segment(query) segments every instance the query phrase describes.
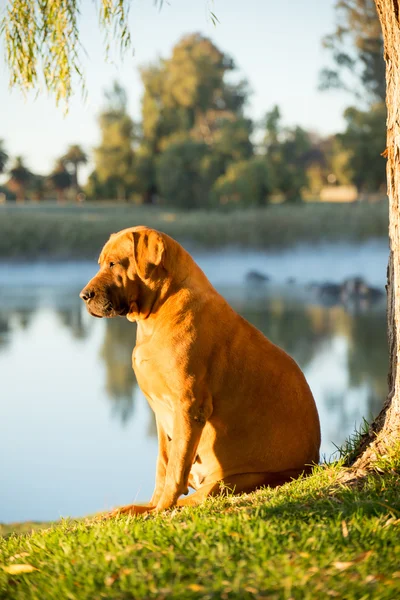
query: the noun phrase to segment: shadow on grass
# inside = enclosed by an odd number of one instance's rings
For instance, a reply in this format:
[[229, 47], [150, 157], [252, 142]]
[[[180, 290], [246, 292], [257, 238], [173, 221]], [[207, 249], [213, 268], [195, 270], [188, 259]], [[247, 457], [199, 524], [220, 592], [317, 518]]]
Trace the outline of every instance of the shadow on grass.
[[[253, 518], [260, 518], [265, 520], [279, 518], [309, 521], [314, 522], [319, 519], [327, 519], [350, 518], [354, 516], [365, 517], [388, 515], [396, 518], [400, 518], [400, 497], [398, 491], [400, 468], [392, 468], [389, 472], [379, 473], [373, 471], [357, 477], [344, 484], [340, 482], [339, 476], [343, 471], [343, 467], [335, 465], [329, 466], [320, 467], [310, 476], [297, 480], [275, 489], [266, 488], [252, 494], [239, 496], [230, 495], [226, 498], [210, 499], [206, 505], [209, 511], [214, 501], [216, 510], [230, 512], [237, 510], [244, 510]], [[195, 510], [202, 511], [202, 506]]]

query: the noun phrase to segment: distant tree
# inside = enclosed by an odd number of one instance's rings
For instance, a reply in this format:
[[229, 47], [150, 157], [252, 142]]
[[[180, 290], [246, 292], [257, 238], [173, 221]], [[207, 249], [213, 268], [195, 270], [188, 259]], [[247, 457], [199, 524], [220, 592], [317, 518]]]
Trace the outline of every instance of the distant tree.
[[28, 185], [32, 178], [32, 174], [24, 165], [22, 157], [18, 156], [15, 160], [14, 166], [9, 171], [10, 175], [10, 179], [7, 185], [12, 192], [16, 194], [17, 202], [24, 202], [26, 197], [26, 190]]
[[28, 194], [29, 192], [33, 201], [39, 201], [43, 200], [46, 191], [47, 185], [47, 178], [41, 175], [33, 174], [28, 186]]
[[336, 0], [335, 7], [337, 21], [335, 31], [323, 39], [324, 46], [331, 52], [336, 68], [327, 68], [322, 71], [320, 87], [324, 89], [338, 88], [347, 90], [359, 97], [366, 98], [371, 102], [384, 101], [386, 88], [385, 79], [385, 64], [383, 58], [383, 41], [382, 32], [375, 5], [374, 0]]
[[[133, 187], [133, 179], [134, 155], [133, 144], [135, 137], [135, 126], [127, 111], [127, 97], [125, 91], [116, 81], [112, 88], [105, 93], [106, 105], [99, 118], [102, 139], [100, 146], [94, 149], [95, 170], [98, 187], [103, 185], [108, 197], [113, 197], [119, 200], [126, 200]], [[101, 192], [100, 187], [97, 188]], [[100, 194], [105, 197], [103, 193]]]
[[85, 153], [79, 145], [70, 145], [68, 149], [66, 154], [62, 158], [62, 159], [67, 167], [70, 166], [72, 167], [72, 185], [77, 192], [79, 189], [79, 179], [78, 174], [79, 166], [82, 165], [87, 164], [88, 160], [87, 154]]
[[4, 172], [8, 159], [8, 155], [4, 148], [4, 144], [3, 140], [0, 139], [0, 174]]
[[154, 152], [159, 152], [161, 140], [173, 134], [190, 131], [195, 128], [198, 138], [199, 134], [206, 143], [212, 143], [212, 131], [218, 124], [218, 117], [233, 119], [235, 115], [240, 116], [248, 94], [246, 81], [242, 81], [236, 84], [227, 83], [226, 74], [236, 69], [232, 59], [217, 48], [208, 38], [196, 33], [184, 37], [173, 48], [172, 56], [141, 70], [145, 91], [142, 102], [143, 136]]
[[170, 144], [159, 156], [156, 163], [156, 180], [160, 196], [166, 204], [180, 208], [186, 208], [190, 209], [204, 207], [208, 204], [212, 185], [216, 178], [215, 165], [209, 147], [203, 142], [196, 141], [190, 138], [186, 138]]
[[[212, 148], [213, 153], [220, 157], [223, 169], [225, 170], [231, 162], [235, 162], [248, 159], [253, 155], [253, 145], [250, 139], [253, 127], [251, 120], [238, 115], [229, 114], [225, 117], [217, 113], [214, 118], [215, 124], [210, 122], [210, 129], [212, 137], [209, 142]], [[193, 130], [193, 136], [196, 137], [196, 130]]]
[[[216, 47], [208, 38], [196, 33], [184, 37], [174, 47], [170, 58], [161, 60], [141, 70], [145, 90], [142, 102], [142, 133], [138, 153], [140, 157], [136, 166], [137, 172], [144, 169], [150, 178], [142, 184], [142, 198], [147, 199], [160, 195], [165, 197], [165, 187], [161, 191], [156, 188], [161, 180], [165, 186], [165, 180], [160, 174], [161, 167], [154, 168], [154, 164], [163, 165], [174, 156], [176, 161], [179, 148], [190, 148], [190, 152], [208, 146], [207, 156], [211, 166], [205, 180], [213, 173], [215, 179], [225, 171], [230, 162], [249, 158], [254, 151], [250, 139], [252, 123], [243, 116], [243, 107], [249, 95], [245, 80], [234, 84], [227, 82], [226, 75], [236, 68], [232, 59]], [[160, 162], [156, 157], [172, 146], [174, 146]], [[188, 205], [192, 206], [194, 199], [187, 196]], [[189, 138], [201, 145], [189, 144]], [[186, 162], [183, 156], [179, 164]], [[203, 197], [202, 204], [208, 200]], [[180, 196], [185, 190], [179, 190]]]
[[49, 178], [52, 186], [55, 190], [57, 195], [57, 202], [62, 203], [65, 199], [65, 191], [71, 186], [72, 180], [71, 174], [67, 170], [64, 163], [63, 159], [59, 159], [56, 164], [55, 168]]
[[335, 7], [337, 19], [335, 32], [324, 39], [324, 45], [331, 51], [336, 67], [332, 69], [324, 69], [321, 75], [321, 89], [337, 88], [344, 89], [354, 94], [358, 99], [362, 98], [367, 108], [348, 107], [344, 114], [347, 125], [345, 132], [336, 136], [337, 142], [335, 147], [339, 154], [333, 157], [337, 168], [348, 175], [351, 182], [361, 191], [376, 191], [385, 184], [384, 163], [380, 156], [385, 147], [386, 109], [384, 102], [386, 89], [385, 74], [385, 65], [383, 57], [383, 36], [374, 0], [336, 0]]
[[323, 149], [327, 164], [326, 175], [334, 176], [334, 180], [330, 182], [340, 185], [351, 185], [353, 182], [354, 173], [350, 163], [350, 159], [352, 154], [350, 150], [344, 147], [339, 134], [330, 136], [323, 141]]
[[[100, 182], [97, 172], [94, 170], [89, 174], [88, 179], [84, 187], [84, 191], [88, 199], [93, 200], [100, 200], [109, 199], [113, 198], [113, 186], [107, 186], [105, 183]], [[111, 191], [108, 191], [107, 187], [109, 187]]]
[[145, 204], [151, 204], [155, 202], [157, 192], [156, 179], [156, 157], [144, 143], [137, 150], [135, 154], [133, 168], [133, 187], [134, 191], [142, 201]]
[[276, 106], [266, 114], [265, 121], [264, 152], [271, 174], [271, 180], [277, 193], [282, 193], [287, 202], [296, 202], [301, 201], [303, 189], [307, 188], [308, 182], [307, 170], [311, 165], [320, 164], [324, 159], [320, 146], [313, 140], [311, 134], [300, 127], [288, 128], [282, 126], [279, 108]]
[[268, 203], [270, 194], [272, 189], [271, 175], [265, 157], [256, 156], [244, 161], [234, 162], [229, 165], [227, 171], [216, 180], [213, 187], [213, 195], [214, 199], [218, 205], [227, 206], [264, 206]]
[[266, 113], [265, 118], [265, 125], [264, 144], [268, 147], [276, 146], [279, 142], [279, 137], [281, 133], [282, 129], [281, 124], [281, 115], [279, 107], [276, 104], [270, 111]]
[[386, 137], [384, 125], [386, 115], [386, 107], [381, 103], [377, 103], [365, 112], [350, 106], [344, 113], [347, 125], [345, 133], [336, 135], [343, 149], [348, 151], [348, 164], [352, 172], [352, 181], [359, 191], [376, 191], [380, 189], [385, 189], [386, 184], [385, 167], [385, 160], [380, 156], [386, 147]]

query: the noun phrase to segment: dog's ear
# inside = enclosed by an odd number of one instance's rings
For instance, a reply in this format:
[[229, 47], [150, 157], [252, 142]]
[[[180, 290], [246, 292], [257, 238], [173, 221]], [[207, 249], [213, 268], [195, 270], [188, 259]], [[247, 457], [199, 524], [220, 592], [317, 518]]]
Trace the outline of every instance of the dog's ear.
[[136, 266], [136, 272], [143, 281], [149, 278], [156, 267], [163, 263], [165, 252], [165, 243], [160, 233], [151, 229], [145, 229], [132, 232], [134, 249], [134, 255]]

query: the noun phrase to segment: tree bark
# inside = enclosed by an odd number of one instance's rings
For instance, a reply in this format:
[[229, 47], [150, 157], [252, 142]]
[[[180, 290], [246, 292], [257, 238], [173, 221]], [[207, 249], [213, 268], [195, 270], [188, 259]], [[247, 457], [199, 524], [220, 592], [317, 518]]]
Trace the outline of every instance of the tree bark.
[[373, 467], [378, 457], [393, 452], [400, 452], [400, 370], [399, 366], [400, 354], [400, 251], [399, 242], [400, 220], [400, 97], [400, 5], [399, 0], [374, 0], [382, 27], [384, 42], [384, 56], [386, 64], [386, 78], [387, 88], [386, 99], [388, 115], [387, 120], [387, 184], [389, 200], [389, 232], [390, 250], [387, 276], [388, 318], [389, 365], [388, 388], [388, 395], [382, 410], [371, 426], [369, 431], [361, 441], [359, 457], [352, 468], [363, 470]]

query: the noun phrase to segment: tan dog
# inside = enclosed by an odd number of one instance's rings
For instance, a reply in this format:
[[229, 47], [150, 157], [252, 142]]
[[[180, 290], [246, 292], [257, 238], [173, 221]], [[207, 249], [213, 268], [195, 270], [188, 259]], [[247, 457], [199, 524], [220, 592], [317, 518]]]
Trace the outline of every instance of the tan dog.
[[[100, 270], [80, 294], [90, 314], [99, 317], [127, 316], [128, 320], [137, 322], [137, 339], [132, 361], [137, 380], [156, 416], [159, 447], [155, 489], [149, 505], [123, 507], [114, 512], [139, 513], [154, 509], [158, 511], [177, 505], [196, 505], [209, 495], [219, 493], [221, 480], [236, 493], [249, 492], [263, 485], [278, 485], [311, 470], [311, 465], [319, 461], [320, 431], [318, 415], [313, 397], [301, 370], [291, 358], [233, 310], [217, 292], [191, 257], [178, 243], [166, 235], [145, 227], [134, 227], [112, 235], [102, 251], [99, 260]], [[188, 485], [198, 491], [188, 497], [179, 499], [188, 491]]]

